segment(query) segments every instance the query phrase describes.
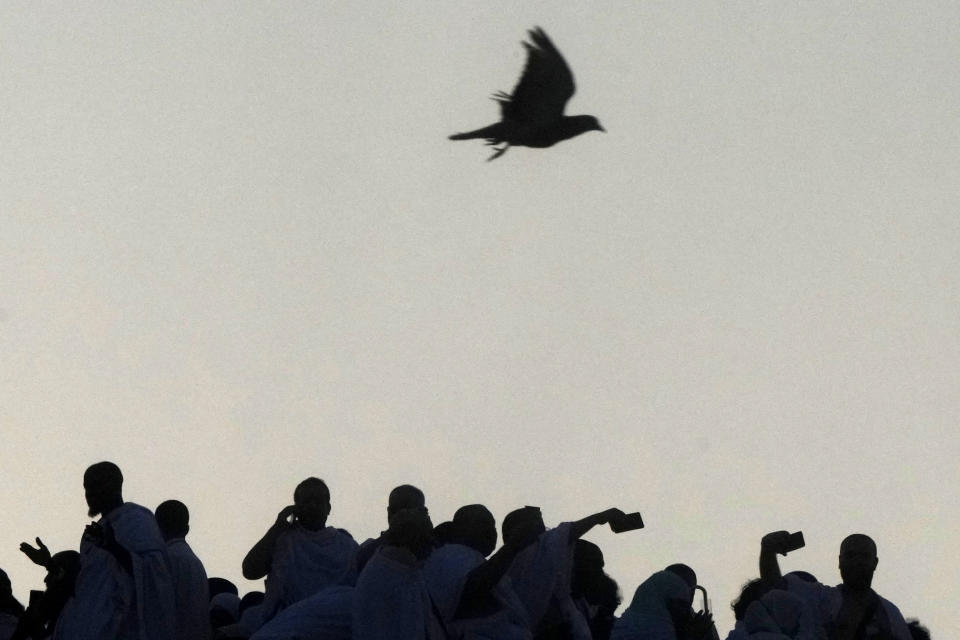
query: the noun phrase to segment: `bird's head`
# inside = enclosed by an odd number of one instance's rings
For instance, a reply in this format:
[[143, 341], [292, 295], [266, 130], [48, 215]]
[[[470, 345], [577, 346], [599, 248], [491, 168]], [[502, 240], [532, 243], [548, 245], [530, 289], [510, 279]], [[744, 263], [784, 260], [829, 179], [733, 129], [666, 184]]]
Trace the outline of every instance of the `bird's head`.
[[590, 131], [597, 131], [606, 132], [595, 116], [589, 115], [579, 115], [566, 118], [569, 122], [569, 127], [572, 134], [576, 135]]

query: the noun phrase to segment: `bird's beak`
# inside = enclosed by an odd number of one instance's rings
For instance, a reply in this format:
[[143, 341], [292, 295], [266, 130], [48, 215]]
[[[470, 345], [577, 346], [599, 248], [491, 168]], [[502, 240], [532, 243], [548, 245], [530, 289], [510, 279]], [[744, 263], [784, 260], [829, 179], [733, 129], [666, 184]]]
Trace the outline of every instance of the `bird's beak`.
[[601, 125], [598, 125], [598, 130], [602, 132], [607, 132], [605, 128]]

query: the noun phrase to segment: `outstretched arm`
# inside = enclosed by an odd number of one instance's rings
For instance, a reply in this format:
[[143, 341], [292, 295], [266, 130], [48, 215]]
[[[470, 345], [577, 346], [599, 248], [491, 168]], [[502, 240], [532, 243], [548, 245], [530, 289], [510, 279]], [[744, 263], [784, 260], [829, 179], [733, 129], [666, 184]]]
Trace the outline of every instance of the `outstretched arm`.
[[573, 542], [584, 535], [595, 526], [609, 523], [611, 520], [625, 516], [624, 512], [616, 508], [611, 508], [589, 516], [580, 520], [573, 522], [570, 531], [570, 542]]
[[276, 520], [263, 536], [246, 555], [242, 564], [242, 573], [245, 579], [252, 580], [257, 580], [264, 577], [270, 572], [275, 544], [280, 535], [289, 528], [288, 518], [294, 513], [295, 507], [291, 505], [284, 508], [278, 515]]
[[759, 559], [759, 568], [761, 580], [765, 582], [774, 582], [778, 580], [782, 577], [778, 562], [777, 555], [788, 545], [790, 533], [786, 531], [777, 531], [766, 534], [761, 541], [761, 549]]

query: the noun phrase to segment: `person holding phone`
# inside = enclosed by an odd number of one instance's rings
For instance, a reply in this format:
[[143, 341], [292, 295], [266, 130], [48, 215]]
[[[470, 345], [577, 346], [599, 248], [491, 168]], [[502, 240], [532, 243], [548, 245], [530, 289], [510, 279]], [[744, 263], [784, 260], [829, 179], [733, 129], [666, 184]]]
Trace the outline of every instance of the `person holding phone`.
[[357, 544], [348, 532], [327, 525], [327, 519], [331, 511], [330, 492], [324, 481], [311, 476], [301, 482], [294, 491], [294, 504], [283, 508], [270, 528], [247, 554], [243, 561], [242, 569], [245, 579], [256, 580], [266, 577], [264, 603], [244, 613], [241, 624], [247, 634], [255, 631], [285, 608], [328, 587], [337, 586], [354, 586], [357, 577], [356, 564]]
[[853, 640], [863, 638], [892, 638], [896, 640], [911, 640], [911, 636], [901, 613], [895, 605], [877, 594], [871, 587], [874, 573], [878, 563], [876, 543], [866, 534], [855, 533], [848, 536], [841, 543], [838, 563], [842, 582], [835, 587], [806, 581], [792, 574], [782, 577], [777, 557], [798, 548], [796, 536], [785, 531], [767, 533], [761, 540], [760, 567], [761, 580], [770, 584], [775, 583], [800, 597], [815, 614], [830, 640]]

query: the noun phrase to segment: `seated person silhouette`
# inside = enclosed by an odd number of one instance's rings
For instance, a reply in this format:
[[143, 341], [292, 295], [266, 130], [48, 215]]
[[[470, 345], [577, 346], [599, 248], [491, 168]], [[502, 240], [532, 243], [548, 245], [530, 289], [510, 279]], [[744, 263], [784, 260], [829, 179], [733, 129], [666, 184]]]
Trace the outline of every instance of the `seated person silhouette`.
[[210, 637], [209, 606], [209, 586], [205, 568], [185, 539], [189, 531], [189, 511], [182, 502], [175, 500], [166, 500], [155, 509], [155, 517], [167, 547], [167, 553], [173, 580], [176, 610], [176, 640], [203, 640]]
[[246, 610], [241, 618], [241, 624], [248, 633], [252, 633], [285, 608], [328, 587], [342, 585], [352, 586], [356, 581], [356, 554], [358, 545], [347, 532], [327, 525], [327, 519], [331, 511], [330, 494], [326, 484], [318, 478], [310, 477], [300, 483], [294, 491], [294, 504], [281, 510], [272, 526], [247, 554], [242, 563], [243, 576], [250, 581], [266, 577], [264, 602], [259, 606]]
[[[894, 638], [898, 640], [910, 640], [910, 633], [898, 608], [871, 589], [873, 576], [878, 563], [876, 544], [868, 535], [856, 533], [846, 537], [840, 545], [839, 566], [842, 582], [835, 587], [807, 581], [796, 575], [788, 574], [782, 581], [788, 591], [800, 597], [812, 612], [831, 640], [863, 640], [873, 638]], [[766, 534], [761, 541], [760, 566], [761, 579], [769, 583], [781, 583], [781, 573], [777, 559], [777, 553], [785, 555], [789, 544], [789, 533], [784, 530]]]
[[101, 462], [90, 466], [84, 474], [83, 484], [90, 517], [101, 516], [99, 520], [85, 528], [80, 544], [80, 567], [75, 584], [74, 595], [65, 605], [54, 629], [53, 640], [172, 640], [175, 632], [175, 609], [172, 579], [169, 571], [165, 543], [152, 513], [142, 506], [122, 500], [123, 477], [119, 468], [111, 462]]
[[353, 596], [353, 640], [442, 640], [447, 637], [444, 627], [427, 590], [422, 569], [423, 563], [437, 545], [432, 533], [433, 526], [428, 515], [421, 509], [405, 509], [394, 513], [390, 519], [390, 526], [383, 536], [378, 549], [359, 576]]
[[[395, 487], [388, 496], [387, 515], [388, 527], [391, 516], [404, 509], [417, 509], [429, 514], [426, 507], [424, 493], [418, 488], [412, 485], [407, 484]], [[359, 574], [382, 543], [387, 531], [383, 531], [378, 538], [372, 538], [363, 542], [357, 552], [357, 570]]]
[[64, 551], [51, 555], [48, 549], [38, 536], [36, 549], [24, 541], [19, 548], [34, 562], [46, 569], [44, 592], [31, 592], [31, 600], [10, 640], [18, 640], [47, 638], [51, 635], [61, 611], [68, 599], [72, 597], [76, 578], [79, 572], [80, 556], [78, 552], [70, 550]]
[[523, 607], [506, 578], [506, 573], [517, 554], [537, 539], [541, 531], [536, 528], [518, 532], [492, 556], [497, 540], [496, 520], [484, 505], [466, 505], [457, 510], [451, 522], [436, 528], [444, 532], [441, 546], [433, 551], [424, 563], [424, 573], [428, 589], [449, 634], [457, 638], [476, 640], [491, 638], [506, 640], [529, 640], [531, 635]]

